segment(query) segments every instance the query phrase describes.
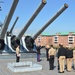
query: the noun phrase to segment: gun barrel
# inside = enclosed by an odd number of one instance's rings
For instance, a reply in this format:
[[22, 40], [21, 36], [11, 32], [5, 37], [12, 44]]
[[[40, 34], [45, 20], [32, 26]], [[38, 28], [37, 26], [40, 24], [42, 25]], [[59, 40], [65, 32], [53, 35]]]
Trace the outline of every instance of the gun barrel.
[[66, 4], [65, 4], [64, 5], [53, 17], [41, 28], [37, 33], [32, 36], [32, 38], [35, 40], [46, 28], [58, 17], [67, 7], [68, 9], [68, 5]]
[[6, 31], [7, 31], [7, 29], [12, 17], [17, 5], [19, 0], [14, 0], [10, 10], [5, 22], [3, 27], [1, 31], [1, 35], [0, 38], [4, 39]]
[[39, 13], [46, 3], [46, 0], [42, 0], [42, 2], [36, 10], [29, 20], [26, 24], [18, 35], [19, 36], [17, 36], [20, 40], [21, 38], [25, 32], [27, 30], [29, 26], [35, 18]]
[[4, 26], [4, 22], [5, 23], [7, 19], [7, 14], [3, 23]]
[[11, 30], [10, 28], [10, 32], [11, 34], [16, 23], [19, 18], [20, 17], [17, 17], [13, 25], [12, 26]]

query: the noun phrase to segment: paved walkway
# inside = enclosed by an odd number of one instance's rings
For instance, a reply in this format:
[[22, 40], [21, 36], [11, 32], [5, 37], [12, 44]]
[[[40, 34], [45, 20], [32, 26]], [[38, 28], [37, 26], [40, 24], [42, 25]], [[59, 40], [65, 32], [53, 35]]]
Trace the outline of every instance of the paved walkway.
[[[43, 66], [43, 70], [30, 72], [25, 72], [21, 73], [23, 72], [19, 73], [15, 73], [11, 71], [7, 68], [7, 63], [14, 62], [15, 62], [15, 59], [0, 59], [0, 75], [60, 75], [60, 73], [58, 73], [57, 66], [57, 60], [55, 60], [55, 68], [52, 72], [52, 70], [49, 70], [49, 62], [45, 60], [47, 59], [44, 57], [43, 57], [41, 62], [37, 62], [36, 59], [37, 58], [25, 58], [24, 60], [24, 58], [20, 60], [21, 62], [24, 61], [22, 62], [27, 61], [32, 61], [36, 63], [41, 64]], [[75, 71], [73, 69], [72, 72], [67, 72], [65, 69], [65, 73], [62, 73], [62, 75], [75, 75]]]

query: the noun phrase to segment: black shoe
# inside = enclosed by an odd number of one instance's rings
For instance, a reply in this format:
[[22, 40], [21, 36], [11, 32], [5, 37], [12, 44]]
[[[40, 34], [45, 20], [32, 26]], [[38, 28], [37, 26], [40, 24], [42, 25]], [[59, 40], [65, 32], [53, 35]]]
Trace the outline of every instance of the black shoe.
[[55, 70], [53, 69], [48, 69], [51, 70]]
[[41, 62], [39, 61], [41, 60], [37, 61], [37, 62]]
[[62, 72], [59, 71], [58, 73], [64, 73], [64, 71]]
[[49, 61], [49, 59], [46, 60]]
[[58, 69], [59, 71], [59, 68]]

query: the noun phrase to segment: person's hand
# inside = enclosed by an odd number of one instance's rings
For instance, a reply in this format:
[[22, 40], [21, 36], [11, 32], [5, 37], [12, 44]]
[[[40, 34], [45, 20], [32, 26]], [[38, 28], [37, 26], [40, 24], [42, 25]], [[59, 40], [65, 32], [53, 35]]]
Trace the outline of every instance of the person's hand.
[[20, 57], [22, 55], [20, 54], [16, 55]]
[[51, 56], [47, 57], [50, 58], [50, 57]]

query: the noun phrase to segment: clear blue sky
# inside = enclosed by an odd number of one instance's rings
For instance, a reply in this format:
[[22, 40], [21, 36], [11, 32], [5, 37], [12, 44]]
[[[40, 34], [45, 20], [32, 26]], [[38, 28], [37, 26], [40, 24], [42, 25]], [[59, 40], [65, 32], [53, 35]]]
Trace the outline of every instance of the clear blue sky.
[[[30, 34], [34, 34], [48, 21], [61, 7], [66, 3], [67, 3], [69, 7], [55, 20], [42, 32], [47, 32], [51, 34], [54, 34], [58, 32], [71, 32], [73, 31], [74, 33], [75, 29], [75, 0], [46, 0], [47, 2], [43, 9], [41, 11], [29, 27], [26, 32], [26, 33]], [[43, 0], [19, 0], [19, 2], [17, 6], [11, 21], [9, 26], [8, 29], [9, 31], [11, 27], [14, 22], [14, 20], [15, 20], [18, 15], [19, 17], [18, 23], [17, 21], [15, 28], [14, 29], [15, 32], [15, 30], [19, 31], [23, 28], [30, 18], [34, 12], [41, 2]], [[2, 11], [0, 11], [0, 20], [3, 24], [5, 18], [9, 11], [12, 4], [13, 0], [0, 0], [0, 1], [4, 1], [4, 3], [0, 3], [1, 8], [2, 6]]]

